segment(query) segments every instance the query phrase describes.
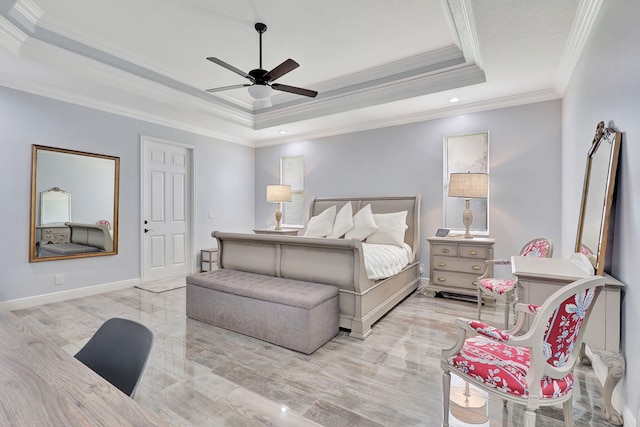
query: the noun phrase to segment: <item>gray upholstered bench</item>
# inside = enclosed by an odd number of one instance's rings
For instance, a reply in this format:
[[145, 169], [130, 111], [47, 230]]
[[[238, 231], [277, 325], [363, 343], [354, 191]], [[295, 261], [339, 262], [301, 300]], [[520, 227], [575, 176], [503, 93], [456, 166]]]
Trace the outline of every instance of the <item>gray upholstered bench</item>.
[[221, 269], [189, 276], [186, 280], [186, 313], [188, 317], [216, 326], [234, 331], [284, 347], [309, 354], [337, 335], [339, 324], [338, 289], [334, 286], [275, 277], [227, 269]]

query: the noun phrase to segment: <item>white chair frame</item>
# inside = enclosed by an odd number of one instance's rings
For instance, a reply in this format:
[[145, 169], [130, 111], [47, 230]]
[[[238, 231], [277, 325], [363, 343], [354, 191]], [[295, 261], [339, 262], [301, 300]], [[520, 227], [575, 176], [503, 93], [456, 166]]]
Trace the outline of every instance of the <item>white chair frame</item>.
[[[487, 385], [451, 366], [448, 361], [462, 349], [468, 333], [478, 333], [469, 326], [466, 319], [457, 319], [458, 334], [456, 343], [452, 347], [441, 350], [441, 367], [443, 371], [443, 402], [444, 410], [443, 427], [449, 427], [450, 394], [451, 372], [479, 388], [506, 401], [526, 406], [524, 414], [524, 427], [535, 427], [536, 411], [540, 406], [549, 406], [562, 403], [566, 427], [574, 427], [572, 398], [573, 388], [564, 396], [553, 398], [541, 398], [541, 381], [544, 375], [554, 379], [562, 379], [571, 372], [580, 356], [581, 345], [590, 315], [606, 280], [600, 276], [595, 276], [577, 281], [563, 287], [552, 295], [534, 313], [527, 304], [517, 304], [518, 317], [515, 327], [508, 331], [498, 331], [512, 336], [502, 343], [512, 346], [528, 347], [530, 351], [530, 367], [525, 379], [530, 393], [526, 398], [508, 393]], [[583, 324], [567, 361], [562, 367], [556, 367], [549, 364], [543, 354], [544, 337], [549, 320], [559, 306], [570, 297], [591, 288], [596, 288], [594, 298], [584, 318]], [[528, 332], [520, 336], [513, 336], [523, 329], [527, 314], [534, 314], [535, 318]]]

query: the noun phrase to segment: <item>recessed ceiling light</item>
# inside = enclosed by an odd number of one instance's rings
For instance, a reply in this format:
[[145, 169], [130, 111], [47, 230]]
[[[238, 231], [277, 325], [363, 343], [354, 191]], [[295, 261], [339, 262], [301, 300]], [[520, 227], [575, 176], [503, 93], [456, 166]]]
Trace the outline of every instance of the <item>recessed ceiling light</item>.
[[453, 97], [449, 99], [449, 102], [454, 103], [458, 102], [460, 99], [456, 97]]
[[286, 130], [280, 130], [279, 133], [283, 135], [287, 134], [289, 132]]

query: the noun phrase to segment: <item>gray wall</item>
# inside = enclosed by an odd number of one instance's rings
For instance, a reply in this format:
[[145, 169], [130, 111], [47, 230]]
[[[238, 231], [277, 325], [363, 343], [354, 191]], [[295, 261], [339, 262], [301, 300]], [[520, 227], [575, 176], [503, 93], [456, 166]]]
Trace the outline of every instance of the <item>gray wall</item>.
[[433, 120], [411, 124], [256, 149], [256, 226], [264, 228], [266, 219], [273, 216], [274, 206], [265, 202], [265, 186], [279, 180], [279, 160], [281, 156], [305, 155], [305, 202], [307, 206], [314, 196], [353, 196], [422, 194], [421, 218], [422, 249], [421, 258], [428, 272], [428, 247], [424, 239], [434, 234], [443, 224], [443, 136], [485, 130], [490, 131], [490, 234], [497, 239], [496, 252], [497, 257], [508, 257], [519, 252], [524, 243], [535, 237], [547, 236], [559, 245], [561, 236], [560, 226], [561, 103], [559, 100]]
[[573, 75], [563, 103], [563, 253], [569, 253], [574, 242], [586, 154], [593, 138], [596, 124], [603, 119], [607, 126], [612, 126], [623, 133], [619, 164], [612, 266], [611, 274], [625, 284], [622, 307], [622, 345], [627, 364], [623, 397], [632, 414], [638, 419], [640, 394], [638, 383], [640, 376], [640, 342], [634, 332], [640, 323], [640, 272], [638, 268], [638, 242], [640, 238], [640, 198], [637, 192], [640, 176], [640, 62], [640, 27], [637, 22], [640, 17], [640, 3], [607, 1], [603, 5], [596, 22], [596, 29], [592, 32]]
[[[250, 230], [254, 224], [254, 149], [136, 120], [0, 87], [0, 138], [4, 163], [0, 173], [3, 205], [0, 210], [3, 243], [0, 247], [0, 302], [102, 284], [140, 278], [141, 253], [140, 134], [146, 135], [195, 146], [196, 196], [195, 249], [215, 246], [215, 241], [210, 236], [212, 229]], [[29, 244], [30, 171], [32, 144], [44, 145], [117, 156], [121, 158], [120, 184], [119, 253], [114, 256], [34, 263], [28, 263]], [[54, 277], [59, 273], [65, 274], [65, 285], [55, 285]], [[208, 219], [208, 211], [215, 211], [215, 220]], [[193, 253], [193, 269], [198, 254]]]

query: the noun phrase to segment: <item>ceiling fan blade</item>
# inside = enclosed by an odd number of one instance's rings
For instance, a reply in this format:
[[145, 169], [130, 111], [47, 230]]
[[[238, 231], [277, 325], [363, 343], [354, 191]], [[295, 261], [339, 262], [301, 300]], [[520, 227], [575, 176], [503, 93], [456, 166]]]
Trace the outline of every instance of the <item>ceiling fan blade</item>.
[[276, 90], [292, 93], [309, 97], [316, 97], [318, 93], [317, 91], [285, 85], [275, 83], [270, 86]]
[[266, 82], [272, 82], [300, 66], [297, 62], [291, 59], [287, 59], [279, 65], [267, 73], [264, 77]]
[[255, 83], [255, 79], [251, 76], [245, 72], [219, 59], [214, 57], [207, 57], [206, 59], [219, 65], [229, 70], [250, 80]]
[[252, 86], [251, 84], [237, 84], [239, 85], [234, 85], [208, 89], [205, 91], [211, 93], [218, 92], [233, 89], [245, 87]]

